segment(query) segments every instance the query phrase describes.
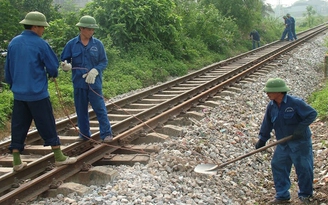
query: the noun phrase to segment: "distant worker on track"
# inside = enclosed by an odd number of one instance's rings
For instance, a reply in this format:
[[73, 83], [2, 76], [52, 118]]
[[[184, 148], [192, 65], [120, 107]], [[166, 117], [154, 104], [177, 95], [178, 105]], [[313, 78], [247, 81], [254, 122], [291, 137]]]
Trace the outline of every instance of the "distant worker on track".
[[84, 140], [89, 139], [91, 135], [88, 108], [89, 101], [97, 117], [99, 123], [100, 137], [103, 142], [109, 142], [112, 140], [113, 136], [111, 125], [108, 116], [102, 92], [102, 76], [103, 70], [105, 70], [108, 64], [107, 56], [102, 42], [93, 36], [94, 30], [98, 28], [96, 21], [92, 16], [86, 15], [80, 18], [80, 20], [76, 25], [79, 29], [80, 32], [78, 36], [68, 41], [61, 54], [61, 65], [63, 70], [66, 71], [72, 70], [72, 77], [74, 92], [74, 97], [75, 109], [77, 114], [79, 131], [80, 131], [79, 137]]
[[291, 32], [292, 36], [294, 39], [295, 41], [297, 38], [295, 31], [295, 20], [288, 12], [287, 17], [290, 21], [291, 23]]
[[286, 37], [286, 34], [288, 38], [287, 41], [293, 41], [293, 36], [291, 32], [291, 20], [286, 17], [288, 16], [283, 16], [285, 28], [282, 34], [280, 41], [284, 41]]
[[258, 141], [255, 146], [256, 149], [262, 148], [271, 137], [271, 132], [275, 130], [276, 139], [280, 140], [288, 136], [293, 135], [292, 139], [282, 144], [278, 144], [274, 152], [271, 162], [271, 167], [276, 193], [275, 198], [268, 204], [289, 204], [291, 196], [289, 190], [291, 186], [290, 175], [292, 166], [294, 166], [297, 174], [299, 191], [298, 192], [298, 197], [302, 203], [307, 204], [312, 200], [313, 192], [313, 181], [314, 177], [313, 170], [313, 160], [311, 132], [309, 125], [316, 119], [317, 115], [316, 110], [306, 103], [303, 99], [286, 94], [290, 89], [281, 78], [270, 78], [266, 83], [264, 89], [270, 101], [267, 106], [265, 114], [261, 126], [258, 137]]
[[251, 31], [249, 36], [250, 36], [251, 41], [252, 39], [252, 48], [254, 49], [257, 47], [255, 46], [260, 47], [260, 35], [257, 30], [256, 31], [255, 29]]
[[21, 171], [28, 164], [21, 161], [20, 154], [24, 149], [27, 134], [33, 119], [40, 135], [44, 141], [44, 146], [51, 146], [55, 159], [56, 166], [75, 163], [77, 159], [73, 157], [64, 156], [60, 147], [60, 140], [56, 131], [56, 126], [51, 103], [48, 91], [48, 77], [53, 78], [57, 78], [59, 64], [57, 56], [46, 41], [41, 38], [45, 29], [49, 25], [44, 14], [36, 11], [28, 13], [20, 23], [24, 25], [25, 31], [12, 39], [8, 47], [5, 66], [5, 79], [14, 95], [14, 101], [11, 124], [11, 143], [8, 149], [12, 152], [13, 158], [13, 171]]

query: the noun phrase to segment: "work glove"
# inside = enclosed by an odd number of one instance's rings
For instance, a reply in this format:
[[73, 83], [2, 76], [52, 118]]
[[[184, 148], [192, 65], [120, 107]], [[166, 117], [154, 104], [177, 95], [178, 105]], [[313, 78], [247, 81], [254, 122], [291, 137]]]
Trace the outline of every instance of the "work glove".
[[294, 130], [292, 140], [299, 140], [303, 139], [306, 131], [307, 126], [301, 125], [300, 125]]
[[265, 146], [266, 142], [260, 139], [259, 139], [257, 143], [255, 144], [255, 148], [258, 149], [264, 146]]
[[86, 78], [85, 82], [89, 84], [94, 84], [95, 82], [96, 77], [99, 73], [98, 72], [95, 68], [92, 68], [90, 71], [82, 76], [84, 78]]
[[71, 70], [72, 68], [72, 66], [69, 62], [68, 64], [66, 59], [63, 63], [62, 61], [61, 64], [62, 70], [66, 72]]

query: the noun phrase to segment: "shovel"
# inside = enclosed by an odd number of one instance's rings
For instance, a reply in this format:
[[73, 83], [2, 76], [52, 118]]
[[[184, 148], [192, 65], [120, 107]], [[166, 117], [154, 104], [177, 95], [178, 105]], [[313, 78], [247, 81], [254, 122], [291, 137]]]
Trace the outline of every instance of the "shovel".
[[262, 151], [266, 150], [266, 149], [281, 143], [283, 143], [291, 139], [294, 136], [289, 136], [274, 142], [268, 145], [262, 147], [246, 154], [241, 156], [234, 159], [221, 164], [201, 164], [197, 165], [194, 169], [195, 172], [205, 174], [215, 174], [217, 173], [217, 169], [219, 169], [225, 166], [234, 162], [242, 159], [249, 156]]

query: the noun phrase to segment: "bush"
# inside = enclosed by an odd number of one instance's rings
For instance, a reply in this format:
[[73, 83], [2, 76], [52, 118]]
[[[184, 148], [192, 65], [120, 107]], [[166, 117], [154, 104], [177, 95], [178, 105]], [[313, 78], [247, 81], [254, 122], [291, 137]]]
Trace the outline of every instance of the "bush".
[[14, 101], [12, 92], [10, 90], [6, 89], [4, 89], [0, 94], [1, 94], [0, 101], [0, 128], [3, 128], [6, 123], [10, 117], [10, 116], [12, 112], [13, 102]]

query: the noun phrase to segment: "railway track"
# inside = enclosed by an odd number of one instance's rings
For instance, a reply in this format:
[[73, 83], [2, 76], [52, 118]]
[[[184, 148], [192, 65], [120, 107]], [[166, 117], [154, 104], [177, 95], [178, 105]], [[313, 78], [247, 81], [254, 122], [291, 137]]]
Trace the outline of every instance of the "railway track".
[[28, 133], [25, 150], [22, 156], [23, 161], [28, 162], [28, 166], [20, 172], [12, 172], [12, 157], [8, 152], [10, 141], [0, 143], [0, 184], [0, 204], [15, 204], [23, 203], [55, 186], [58, 181], [63, 181], [81, 171], [86, 171], [94, 164], [108, 164], [121, 163], [115, 160], [115, 153], [138, 156], [143, 155], [146, 162], [148, 153], [157, 151], [157, 147], [140, 143], [163, 141], [168, 138], [167, 133], [161, 131], [168, 127], [167, 123], [182, 115], [186, 115], [192, 108], [209, 100], [239, 83], [244, 79], [253, 74], [260, 71], [266, 65], [305, 42], [326, 30], [326, 24], [298, 34], [298, 40], [291, 42], [281, 42], [277, 41], [259, 48], [211, 65], [187, 75], [157, 86], [147, 90], [113, 102], [106, 105], [114, 134], [114, 140], [108, 144], [101, 143], [99, 137], [98, 123], [95, 114], [91, 109], [89, 112], [92, 135], [89, 141], [79, 141], [77, 124], [77, 117], [74, 115], [56, 122], [57, 130], [62, 143], [62, 150], [70, 156], [77, 156], [76, 164], [59, 167], [54, 167], [53, 155], [49, 147], [45, 149], [36, 129]]

